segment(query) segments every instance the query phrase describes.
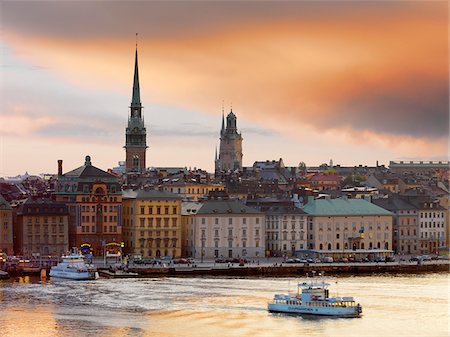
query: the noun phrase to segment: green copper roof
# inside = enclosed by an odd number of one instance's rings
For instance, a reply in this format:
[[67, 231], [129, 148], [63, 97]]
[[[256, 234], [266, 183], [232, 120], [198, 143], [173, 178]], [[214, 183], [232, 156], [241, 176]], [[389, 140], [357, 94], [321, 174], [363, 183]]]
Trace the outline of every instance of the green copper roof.
[[386, 210], [363, 199], [344, 199], [341, 198], [337, 199], [321, 199], [308, 202], [303, 208], [305, 212], [311, 215], [322, 216], [327, 216], [336, 215], [340, 216], [365, 215], [392, 215], [392, 213]]

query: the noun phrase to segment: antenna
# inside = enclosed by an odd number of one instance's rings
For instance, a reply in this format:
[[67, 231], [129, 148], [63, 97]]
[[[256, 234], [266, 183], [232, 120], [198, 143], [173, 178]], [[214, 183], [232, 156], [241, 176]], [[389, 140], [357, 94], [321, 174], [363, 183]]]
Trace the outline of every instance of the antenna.
[[136, 48], [137, 50], [138, 38], [138, 33], [136, 33]]

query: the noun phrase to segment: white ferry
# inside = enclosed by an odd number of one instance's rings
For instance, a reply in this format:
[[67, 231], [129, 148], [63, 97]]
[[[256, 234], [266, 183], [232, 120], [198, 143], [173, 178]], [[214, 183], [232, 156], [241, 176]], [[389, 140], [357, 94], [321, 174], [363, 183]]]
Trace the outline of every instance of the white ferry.
[[329, 297], [328, 283], [322, 282], [305, 282], [298, 283], [297, 294], [276, 294], [272, 302], [268, 304], [268, 310], [271, 312], [294, 314], [302, 314], [341, 317], [360, 317], [362, 313], [362, 307], [354, 301], [353, 297]]
[[99, 275], [96, 269], [93, 265], [87, 264], [85, 263], [83, 254], [78, 253], [71, 253], [73, 254], [61, 256], [63, 261], [56, 266], [51, 267], [49, 276], [56, 278], [62, 278], [76, 280], [94, 280], [99, 278]]

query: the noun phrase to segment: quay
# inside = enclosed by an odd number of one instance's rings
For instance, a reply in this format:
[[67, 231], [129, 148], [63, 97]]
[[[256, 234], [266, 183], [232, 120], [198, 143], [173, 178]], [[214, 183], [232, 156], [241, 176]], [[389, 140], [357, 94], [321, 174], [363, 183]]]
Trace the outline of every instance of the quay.
[[226, 264], [219, 264], [207, 263], [192, 265], [157, 267], [136, 266], [128, 268], [129, 271], [137, 273], [143, 277], [174, 276], [234, 276], [241, 277], [252, 276], [277, 277], [300, 276], [310, 275], [314, 272], [323, 272], [328, 275], [368, 275], [381, 273], [400, 274], [408, 274], [442, 272], [449, 272], [450, 268], [450, 261], [432, 261], [424, 263], [400, 263], [396, 262], [388, 263], [328, 263], [306, 264], [292, 264], [278, 263], [270, 265], [266, 263], [261, 265], [253, 264], [247, 264], [243, 266]]

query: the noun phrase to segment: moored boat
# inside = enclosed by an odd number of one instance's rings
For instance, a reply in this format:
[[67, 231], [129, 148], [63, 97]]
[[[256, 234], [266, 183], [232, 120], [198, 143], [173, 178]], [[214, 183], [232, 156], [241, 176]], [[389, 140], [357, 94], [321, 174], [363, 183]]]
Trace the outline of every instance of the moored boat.
[[2, 270], [0, 270], [0, 279], [9, 279], [10, 277], [8, 273]]
[[50, 273], [50, 277], [55, 278], [60, 278], [76, 280], [93, 280], [98, 279], [99, 275], [95, 267], [90, 264], [86, 264], [84, 260], [84, 256], [78, 253], [73, 253], [71, 254], [62, 256], [62, 261], [56, 266], [51, 267]]
[[272, 302], [268, 303], [268, 310], [271, 312], [294, 314], [301, 314], [327, 316], [342, 317], [360, 317], [362, 313], [362, 306], [354, 301], [353, 297], [329, 297], [329, 283], [321, 282], [304, 282], [297, 285], [297, 293], [291, 294], [275, 294]]

